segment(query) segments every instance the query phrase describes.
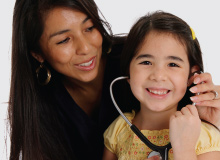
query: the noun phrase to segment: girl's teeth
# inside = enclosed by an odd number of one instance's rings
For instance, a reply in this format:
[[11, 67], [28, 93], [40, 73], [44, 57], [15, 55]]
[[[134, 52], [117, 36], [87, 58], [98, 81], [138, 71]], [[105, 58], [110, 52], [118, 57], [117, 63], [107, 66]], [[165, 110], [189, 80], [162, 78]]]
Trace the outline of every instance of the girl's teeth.
[[83, 63], [78, 66], [86, 66], [86, 67], [91, 65], [93, 60], [92, 58], [92, 60], [86, 63]]
[[156, 94], [160, 95], [167, 94], [168, 91], [161, 91], [149, 90], [150, 92]]

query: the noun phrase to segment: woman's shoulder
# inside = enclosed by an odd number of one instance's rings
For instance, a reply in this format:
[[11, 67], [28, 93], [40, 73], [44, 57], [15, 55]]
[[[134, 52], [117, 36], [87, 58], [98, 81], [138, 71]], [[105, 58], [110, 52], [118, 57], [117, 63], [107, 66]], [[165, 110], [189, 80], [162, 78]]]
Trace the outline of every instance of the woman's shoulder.
[[199, 140], [198, 138], [196, 150], [197, 155], [202, 154], [207, 152], [216, 151], [220, 151], [220, 132], [217, 128], [210, 124], [205, 122], [202, 122], [201, 126], [201, 130]]

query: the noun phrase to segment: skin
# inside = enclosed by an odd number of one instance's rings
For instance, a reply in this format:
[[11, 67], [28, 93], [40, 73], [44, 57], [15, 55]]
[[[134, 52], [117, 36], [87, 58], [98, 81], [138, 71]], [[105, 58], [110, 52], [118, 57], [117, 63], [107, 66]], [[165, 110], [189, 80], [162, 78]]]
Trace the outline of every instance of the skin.
[[[40, 42], [42, 53], [38, 53], [32, 52], [32, 56], [42, 63], [46, 60], [52, 67], [63, 75], [63, 83], [72, 97], [81, 108], [90, 116], [92, 116], [93, 112], [99, 107], [100, 101], [105, 64], [105, 59], [101, 58], [102, 50], [102, 37], [98, 30], [94, 28], [91, 20], [84, 14], [78, 11], [65, 8], [55, 8], [50, 11], [45, 18], [44, 29]], [[216, 100], [210, 99], [212, 93], [210, 93], [205, 96], [200, 95], [196, 101], [201, 103], [196, 106], [207, 106], [199, 109], [200, 116], [219, 126], [220, 126], [220, 121], [215, 117], [219, 117], [220, 113], [219, 105], [220, 101], [219, 96]], [[198, 92], [206, 92], [210, 87], [220, 93], [220, 86], [215, 86], [212, 82], [210, 77], [204, 76], [202, 74], [197, 76], [200, 77], [200, 81], [207, 81], [203, 86], [198, 86]], [[92, 59], [92, 65], [85, 67], [80, 66], [79, 64], [91, 62]]]
[[198, 74], [191, 77], [190, 82], [189, 84], [191, 85], [193, 83], [197, 85], [193, 87], [190, 90], [191, 92], [196, 94], [197, 93], [199, 92], [203, 94], [191, 97], [191, 100], [196, 103], [196, 106], [198, 110], [200, 118], [210, 122], [218, 127], [220, 131], [220, 118], [219, 120], [220, 114], [220, 95], [218, 95], [219, 96], [215, 98], [215, 96], [211, 91], [213, 90], [218, 92], [218, 94], [220, 94], [220, 86], [216, 85], [213, 84], [211, 74], [209, 73], [201, 73], [203, 74]]
[[72, 97], [76, 102], [88, 115], [92, 115], [92, 112], [99, 107], [100, 97], [103, 78], [105, 65], [105, 61], [102, 57], [102, 44], [103, 40], [101, 34], [95, 27], [91, 19], [90, 19], [83, 13], [76, 10], [65, 8], [53, 8], [46, 16], [44, 22], [44, 30], [42, 35], [40, 39], [40, 43], [43, 53], [31, 53], [40, 63], [46, 61], [57, 71], [63, 75], [63, 82], [66, 88]]
[[[130, 79], [127, 81], [130, 83], [131, 89], [136, 98], [140, 101], [141, 106], [141, 110], [137, 113], [132, 121], [140, 130], [159, 130], [169, 128], [170, 132], [170, 140], [173, 148], [174, 158], [175, 160], [198, 159], [200, 160], [212, 158], [216, 160], [220, 158], [220, 152], [210, 152], [197, 156], [195, 152], [195, 146], [199, 136], [201, 123], [196, 107], [192, 105], [188, 105], [180, 111], [177, 111], [177, 107], [178, 103], [184, 95], [187, 87], [189, 71], [193, 73], [199, 67], [194, 66], [189, 70], [189, 63], [185, 47], [175, 39], [172, 35], [166, 34], [159, 34], [153, 31], [148, 34], [137, 55], [135, 55], [130, 64]], [[106, 148], [104, 150], [104, 160], [117, 159], [116, 155], [112, 153]], [[157, 157], [151, 157], [149, 160], [159, 158]], [[191, 133], [189, 137], [186, 133]]]
[[[142, 129], [156, 130], [165, 129], [169, 128], [169, 117], [174, 114], [177, 109], [178, 102], [182, 99], [186, 91], [188, 79], [189, 71], [189, 65], [188, 58], [186, 52], [185, 47], [180, 44], [175, 38], [170, 35], [166, 34], [159, 34], [156, 32], [151, 32], [147, 36], [139, 52], [135, 55], [130, 64], [130, 78], [129, 82], [133, 93], [136, 98], [140, 101], [141, 107], [140, 111], [134, 119], [133, 123]], [[157, 120], [155, 123], [155, 118]], [[146, 119], [148, 123], [146, 123]]]

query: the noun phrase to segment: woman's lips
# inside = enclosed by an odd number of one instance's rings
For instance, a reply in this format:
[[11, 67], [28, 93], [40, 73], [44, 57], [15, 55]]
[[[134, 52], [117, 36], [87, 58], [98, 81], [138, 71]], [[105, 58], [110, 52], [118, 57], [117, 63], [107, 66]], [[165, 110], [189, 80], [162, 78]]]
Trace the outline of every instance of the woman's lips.
[[78, 64], [75, 65], [76, 67], [77, 68], [84, 71], [89, 71], [95, 68], [96, 61], [96, 57], [95, 56], [93, 57], [88, 61]]

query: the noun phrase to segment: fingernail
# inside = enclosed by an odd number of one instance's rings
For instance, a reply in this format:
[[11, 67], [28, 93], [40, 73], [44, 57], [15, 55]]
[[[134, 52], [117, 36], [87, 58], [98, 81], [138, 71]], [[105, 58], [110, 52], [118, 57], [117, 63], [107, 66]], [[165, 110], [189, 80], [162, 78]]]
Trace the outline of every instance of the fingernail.
[[194, 84], [198, 84], [200, 82], [200, 78], [195, 78], [194, 83]]
[[197, 89], [197, 87], [193, 87], [189, 89], [192, 93], [196, 93]]
[[194, 76], [199, 74], [195, 72], [194, 75]]
[[191, 101], [195, 101], [199, 99], [196, 97], [190, 97]]

